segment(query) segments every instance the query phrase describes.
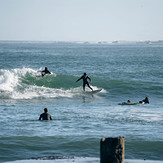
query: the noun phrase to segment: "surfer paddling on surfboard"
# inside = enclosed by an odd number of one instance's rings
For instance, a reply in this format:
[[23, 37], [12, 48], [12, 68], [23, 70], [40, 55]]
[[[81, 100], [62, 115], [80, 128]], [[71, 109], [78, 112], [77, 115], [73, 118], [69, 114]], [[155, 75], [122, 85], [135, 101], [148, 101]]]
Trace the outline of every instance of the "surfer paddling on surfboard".
[[91, 84], [91, 79], [88, 77], [86, 73], [84, 73], [83, 76], [80, 77], [76, 82], [77, 82], [82, 79], [83, 79], [83, 91], [85, 91], [85, 88], [86, 84], [93, 92], [93, 90], [90, 86], [88, 81], [87, 80], [88, 78]]

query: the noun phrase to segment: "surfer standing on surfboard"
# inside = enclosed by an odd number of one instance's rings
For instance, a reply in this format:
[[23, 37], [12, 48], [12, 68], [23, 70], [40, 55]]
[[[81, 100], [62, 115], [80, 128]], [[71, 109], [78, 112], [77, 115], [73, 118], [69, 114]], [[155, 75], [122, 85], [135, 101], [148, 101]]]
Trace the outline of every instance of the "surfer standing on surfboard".
[[82, 79], [83, 79], [83, 89], [85, 92], [85, 88], [86, 84], [93, 92], [93, 90], [90, 86], [88, 81], [87, 80], [88, 78], [91, 84], [91, 79], [88, 77], [86, 73], [84, 73], [84, 75], [79, 78], [76, 82], [77, 82]]

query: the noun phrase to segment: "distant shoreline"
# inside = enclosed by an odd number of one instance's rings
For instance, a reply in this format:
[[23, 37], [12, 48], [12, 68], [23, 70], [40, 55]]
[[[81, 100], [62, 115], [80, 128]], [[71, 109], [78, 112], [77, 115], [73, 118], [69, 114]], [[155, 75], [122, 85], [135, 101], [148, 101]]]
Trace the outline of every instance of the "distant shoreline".
[[21, 43], [19, 42], [24, 43], [72, 43], [87, 44], [163, 44], [163, 40], [152, 41], [148, 40], [142, 41], [124, 41], [126, 40], [122, 41], [124, 40], [108, 41], [47, 41], [31, 40], [0, 40], [0, 43]]

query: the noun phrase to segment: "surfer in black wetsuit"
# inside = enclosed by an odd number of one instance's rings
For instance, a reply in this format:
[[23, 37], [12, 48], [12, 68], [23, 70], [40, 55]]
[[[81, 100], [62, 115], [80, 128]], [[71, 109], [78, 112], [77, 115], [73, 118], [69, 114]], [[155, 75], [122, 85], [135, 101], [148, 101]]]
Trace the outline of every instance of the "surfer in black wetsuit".
[[46, 112], [48, 112], [48, 108], [44, 108], [44, 113], [41, 114], [39, 118], [39, 120], [52, 120], [52, 118], [50, 114], [48, 113]]
[[79, 78], [76, 82], [77, 82], [82, 79], [83, 79], [83, 89], [85, 92], [85, 88], [86, 84], [93, 92], [93, 90], [90, 86], [87, 80], [88, 78], [91, 84], [91, 79], [88, 77], [86, 73], [84, 73], [84, 75]]
[[139, 103], [146, 104], [148, 103], [149, 105], [149, 98], [147, 96], [144, 100], [140, 101], [139, 102]]
[[49, 68], [45, 67], [45, 70], [41, 71], [41, 73], [42, 77], [47, 74], [51, 74], [51, 72], [47, 69]]

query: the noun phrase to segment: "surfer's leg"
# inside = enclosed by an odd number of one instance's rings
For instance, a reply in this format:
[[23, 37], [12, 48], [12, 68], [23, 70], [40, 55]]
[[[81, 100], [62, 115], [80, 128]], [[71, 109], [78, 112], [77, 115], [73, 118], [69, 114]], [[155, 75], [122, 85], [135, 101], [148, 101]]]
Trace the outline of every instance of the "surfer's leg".
[[83, 91], [85, 91], [85, 83], [83, 83]]
[[90, 86], [88, 82], [87, 85], [93, 92], [93, 90]]

